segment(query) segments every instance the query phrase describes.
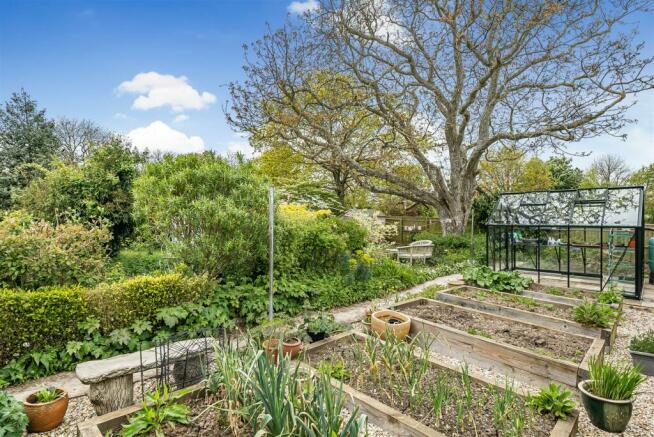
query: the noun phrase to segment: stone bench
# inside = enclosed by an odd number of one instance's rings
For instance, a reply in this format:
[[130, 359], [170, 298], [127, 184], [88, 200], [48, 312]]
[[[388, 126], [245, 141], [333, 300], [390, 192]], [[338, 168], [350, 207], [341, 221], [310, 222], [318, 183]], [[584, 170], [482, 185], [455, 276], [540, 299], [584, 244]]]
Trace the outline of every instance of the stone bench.
[[[133, 404], [133, 373], [152, 369], [161, 364], [161, 348], [152, 348], [145, 350], [116, 356], [106, 359], [89, 361], [78, 364], [75, 369], [76, 375], [84, 384], [89, 384], [89, 398], [98, 416]], [[216, 340], [210, 337], [188, 340], [171, 343], [169, 348], [169, 355], [165, 358], [168, 363], [174, 364], [173, 375], [186, 374], [190, 372], [198, 372], [198, 369], [187, 369], [183, 363], [192, 363], [199, 368], [202, 364], [201, 356], [208, 351], [212, 350]]]

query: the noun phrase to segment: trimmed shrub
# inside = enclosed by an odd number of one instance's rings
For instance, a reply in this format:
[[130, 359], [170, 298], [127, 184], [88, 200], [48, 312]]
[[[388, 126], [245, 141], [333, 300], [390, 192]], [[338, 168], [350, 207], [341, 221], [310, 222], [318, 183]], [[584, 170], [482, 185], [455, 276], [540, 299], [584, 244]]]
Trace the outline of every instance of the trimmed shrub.
[[175, 265], [175, 261], [169, 257], [166, 257], [165, 253], [161, 251], [126, 249], [121, 249], [115, 256], [111, 268], [119, 273], [122, 278], [127, 278], [142, 275], [152, 274], [156, 272], [168, 272], [174, 270]]
[[80, 335], [78, 324], [86, 319], [89, 313], [84, 300], [84, 294], [82, 288], [53, 288], [36, 291], [12, 290], [0, 290], [0, 319], [2, 326], [2, 333], [0, 337], [0, 364], [34, 350], [42, 349], [48, 346], [63, 347], [67, 341], [78, 339]]
[[47, 286], [59, 286], [69, 284], [89, 285], [99, 281], [104, 272], [107, 261], [107, 244], [111, 237], [107, 229], [96, 227], [88, 228], [78, 224], [65, 224], [54, 226], [45, 221], [34, 221], [31, 216], [22, 212], [15, 212], [6, 216], [0, 223], [0, 287], [32, 289]]
[[113, 283], [101, 284], [86, 293], [89, 310], [100, 322], [102, 331], [107, 333], [113, 330], [128, 327], [138, 319], [153, 321], [158, 310], [162, 308], [176, 306], [187, 303], [200, 301], [210, 295], [211, 285], [206, 276], [185, 276], [180, 273], [172, 273], [159, 276], [140, 276]]

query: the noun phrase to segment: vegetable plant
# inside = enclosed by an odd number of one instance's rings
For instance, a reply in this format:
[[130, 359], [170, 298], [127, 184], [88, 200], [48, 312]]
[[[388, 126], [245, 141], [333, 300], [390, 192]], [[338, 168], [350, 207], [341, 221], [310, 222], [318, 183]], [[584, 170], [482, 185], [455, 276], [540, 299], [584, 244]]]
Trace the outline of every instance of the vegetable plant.
[[602, 291], [597, 294], [597, 301], [602, 304], [618, 304], [622, 302], [624, 298], [617, 287], [612, 286]]
[[513, 271], [495, 271], [487, 266], [469, 268], [464, 271], [463, 277], [466, 283], [472, 285], [492, 290], [519, 294], [533, 283], [532, 279], [521, 275], [520, 273]]
[[37, 403], [45, 403], [53, 401], [57, 399], [64, 394], [55, 387], [44, 387], [36, 392], [34, 395]]
[[617, 310], [609, 306], [601, 304], [588, 300], [584, 300], [583, 302], [574, 307], [573, 312], [575, 321], [584, 324], [604, 328], [609, 327], [612, 322], [618, 317]]
[[15, 437], [19, 437], [23, 435], [28, 423], [28, 418], [24, 412], [22, 403], [18, 401], [6, 391], [0, 391], [0, 436]]
[[634, 351], [643, 352], [647, 353], [654, 354], [654, 330], [650, 330], [642, 334], [632, 338], [630, 342], [629, 349]]
[[646, 377], [641, 374], [639, 366], [633, 366], [629, 364], [615, 364], [602, 362], [594, 357], [589, 361], [589, 380], [586, 389], [593, 394], [600, 397], [613, 400], [628, 400], [632, 398], [637, 387], [645, 381]]
[[568, 390], [564, 390], [560, 385], [551, 382], [548, 386], [542, 387], [536, 395], [529, 397], [528, 404], [540, 414], [548, 413], [553, 415], [557, 418], [564, 419], [571, 414], [576, 404], [571, 398], [572, 393]]
[[147, 394], [142, 409], [130, 417], [127, 424], [122, 427], [121, 436], [125, 437], [129, 437], [154, 433], [156, 437], [164, 437], [164, 427], [168, 424], [186, 424], [190, 423], [189, 416], [190, 410], [188, 406], [177, 402], [177, 398], [170, 393], [168, 388], [165, 384], [161, 390], [157, 387], [153, 393]]
[[350, 370], [345, 367], [343, 361], [332, 362], [325, 360], [319, 363], [317, 369], [320, 373], [327, 376], [344, 382], [350, 379], [352, 375]]

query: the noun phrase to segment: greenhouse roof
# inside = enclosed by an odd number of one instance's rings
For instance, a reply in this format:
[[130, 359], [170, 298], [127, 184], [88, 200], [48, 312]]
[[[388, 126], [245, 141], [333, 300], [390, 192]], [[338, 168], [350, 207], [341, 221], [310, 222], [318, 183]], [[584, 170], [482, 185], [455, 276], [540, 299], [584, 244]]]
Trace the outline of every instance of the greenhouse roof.
[[615, 227], [642, 227], [642, 216], [643, 186], [630, 186], [629, 187], [599, 188], [572, 190], [526, 192], [512, 193], [502, 193], [499, 198], [488, 222], [489, 225], [547, 226], [560, 227], [564, 226]]

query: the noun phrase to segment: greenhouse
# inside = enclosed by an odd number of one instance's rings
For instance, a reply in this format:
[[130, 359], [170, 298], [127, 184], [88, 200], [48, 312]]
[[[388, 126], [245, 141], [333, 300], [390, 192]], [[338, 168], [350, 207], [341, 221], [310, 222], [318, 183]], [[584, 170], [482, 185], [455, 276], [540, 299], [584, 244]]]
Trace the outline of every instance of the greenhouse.
[[640, 299], [642, 295], [644, 252], [645, 243], [643, 205], [644, 186], [630, 186], [626, 187], [569, 190], [502, 193], [489, 219], [486, 248], [488, 265], [496, 270], [518, 270], [535, 273], [540, 283], [540, 273], [564, 275], [570, 288], [571, 278], [596, 278], [599, 291], [617, 285], [627, 297]]

